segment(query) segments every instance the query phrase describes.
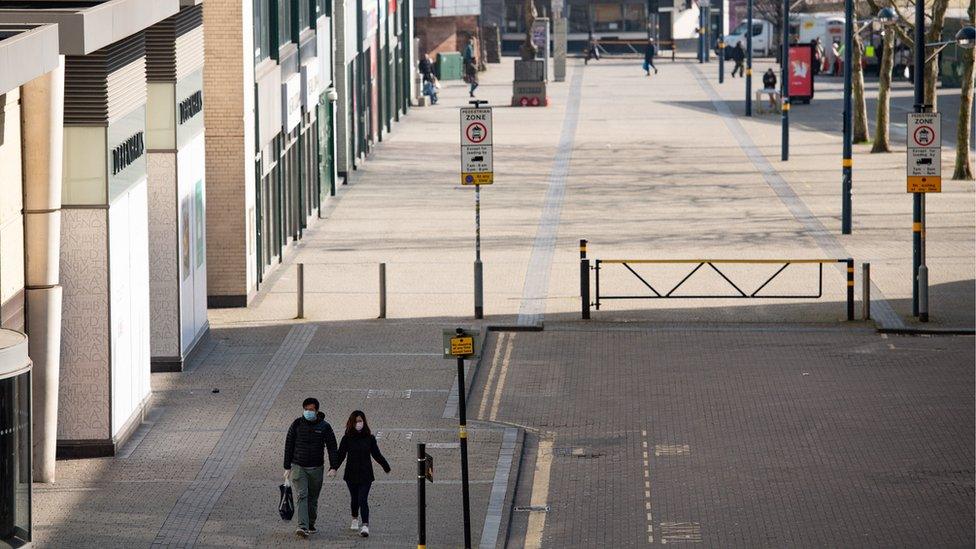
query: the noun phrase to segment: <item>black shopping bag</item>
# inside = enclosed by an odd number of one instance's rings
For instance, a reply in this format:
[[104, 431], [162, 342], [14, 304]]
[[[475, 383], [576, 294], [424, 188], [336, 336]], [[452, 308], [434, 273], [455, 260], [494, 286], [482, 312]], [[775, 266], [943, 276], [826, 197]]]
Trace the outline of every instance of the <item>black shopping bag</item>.
[[295, 510], [292, 493], [292, 489], [290, 483], [285, 483], [279, 486], [280, 498], [278, 508], [281, 518], [286, 521], [290, 521], [293, 517]]

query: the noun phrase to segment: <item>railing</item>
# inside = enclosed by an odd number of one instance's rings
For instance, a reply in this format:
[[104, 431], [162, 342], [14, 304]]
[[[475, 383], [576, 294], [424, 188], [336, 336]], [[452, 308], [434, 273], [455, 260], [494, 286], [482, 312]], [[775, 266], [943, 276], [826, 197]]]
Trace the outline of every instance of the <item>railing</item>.
[[[845, 263], [847, 267], [847, 320], [854, 320], [854, 262], [853, 258], [799, 259], [595, 259], [593, 268], [587, 255], [587, 240], [580, 240], [581, 313], [583, 319], [589, 319], [591, 305], [599, 310], [602, 301], [611, 300], [656, 299], [820, 299], [823, 295], [823, 264]], [[774, 294], [760, 293], [792, 264], [816, 264], [818, 268], [817, 293]], [[640, 294], [608, 295], [601, 291], [600, 271], [607, 265], [621, 265], [650, 291]], [[631, 266], [639, 264], [695, 265], [677, 284], [665, 291], [660, 291]], [[737, 293], [723, 295], [711, 293], [674, 295], [695, 273], [704, 268], [712, 270], [722, 278], [729, 288]], [[728, 264], [751, 265], [779, 265], [778, 269], [750, 291], [744, 289], [734, 282], [719, 266]], [[590, 270], [595, 271], [595, 301], [590, 301]]]

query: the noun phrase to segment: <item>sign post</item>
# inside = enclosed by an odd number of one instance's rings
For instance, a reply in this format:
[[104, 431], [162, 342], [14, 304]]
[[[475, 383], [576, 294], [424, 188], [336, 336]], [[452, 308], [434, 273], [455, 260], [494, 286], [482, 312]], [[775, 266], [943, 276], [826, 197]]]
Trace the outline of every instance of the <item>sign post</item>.
[[925, 193], [941, 193], [941, 113], [919, 112], [907, 114], [907, 135], [906, 162], [907, 192], [914, 193], [916, 206], [913, 217], [913, 230], [916, 252], [913, 273], [913, 311], [920, 321], [928, 322], [928, 276], [925, 260]]
[[474, 108], [460, 108], [461, 148], [461, 185], [475, 185], [475, 222], [476, 226], [475, 237], [474, 296], [475, 319], [483, 319], [483, 268], [481, 260], [480, 225], [480, 186], [493, 183], [492, 119], [492, 107], [480, 107], [486, 101], [472, 101]]
[[480, 332], [473, 330], [465, 330], [460, 327], [453, 330], [448, 329], [443, 332], [445, 358], [455, 358], [457, 362], [458, 373], [459, 421], [459, 444], [460, 448], [464, 530], [464, 549], [470, 549], [471, 541], [467, 442], [466, 419], [466, 398], [464, 364], [464, 359], [477, 357], [479, 347]]

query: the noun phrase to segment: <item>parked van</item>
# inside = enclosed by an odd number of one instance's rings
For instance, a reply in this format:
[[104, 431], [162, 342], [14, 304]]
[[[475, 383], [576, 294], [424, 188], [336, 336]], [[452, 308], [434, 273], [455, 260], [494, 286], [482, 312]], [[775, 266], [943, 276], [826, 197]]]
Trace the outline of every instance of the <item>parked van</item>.
[[[774, 27], [772, 23], [763, 19], [753, 18], [752, 40], [753, 56], [767, 56], [774, 52], [778, 41], [775, 40], [774, 33]], [[725, 40], [726, 48], [726, 55], [727, 57], [735, 46], [737, 42], [741, 42], [744, 48], [747, 47], [747, 35], [748, 21], [743, 21], [734, 29], [729, 33]]]

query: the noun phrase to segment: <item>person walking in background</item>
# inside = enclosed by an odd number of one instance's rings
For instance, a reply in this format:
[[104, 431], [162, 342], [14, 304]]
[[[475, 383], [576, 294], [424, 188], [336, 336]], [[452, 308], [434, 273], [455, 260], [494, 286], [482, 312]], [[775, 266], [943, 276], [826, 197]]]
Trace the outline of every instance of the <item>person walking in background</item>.
[[732, 50], [731, 57], [735, 64], [731, 76], [735, 78], [737, 71], [740, 77], [744, 77], [744, 72], [745, 50], [741, 41], [738, 41]]
[[649, 38], [645, 48], [643, 69], [645, 70], [646, 76], [650, 76], [650, 69], [653, 68], [655, 74], [659, 73], [653, 62], [656, 52], [656, 47], [654, 43], [654, 38]]
[[590, 32], [588, 40], [588, 45], [586, 51], [586, 55], [584, 61], [585, 66], [590, 59], [594, 59], [598, 60], [600, 59], [598, 42]]
[[470, 37], [466, 46], [462, 52], [462, 56], [464, 69], [464, 81], [470, 85], [469, 96], [474, 98], [474, 91], [479, 85], [477, 76], [478, 68], [474, 45], [474, 38]]
[[297, 535], [306, 538], [311, 534], [316, 533], [317, 504], [323, 481], [324, 453], [327, 448], [330, 466], [329, 477], [334, 476], [335, 470], [338, 466], [336, 438], [331, 425], [326, 421], [323, 413], [319, 411], [319, 401], [314, 398], [307, 398], [302, 402], [303, 411], [301, 416], [293, 421], [287, 432], [284, 451], [284, 479], [292, 483], [296, 492], [298, 521]]
[[375, 437], [371, 432], [363, 412], [357, 409], [348, 418], [344, 435], [341, 440], [338, 451], [338, 465], [348, 458], [343, 477], [349, 489], [352, 520], [350, 528], [358, 531], [362, 537], [369, 537], [369, 514], [368, 497], [371, 485], [375, 478], [372, 466], [373, 458], [388, 475], [391, 471], [391, 467], [380, 451]]
[[812, 41], [813, 49], [813, 75], [819, 75], [823, 68], [824, 57], [825, 53], [820, 37], [818, 37]]
[[432, 105], [437, 103], [437, 80], [434, 74], [434, 67], [433, 62], [429, 54], [425, 53], [419, 64], [419, 71], [422, 76], [423, 94], [430, 97]]

